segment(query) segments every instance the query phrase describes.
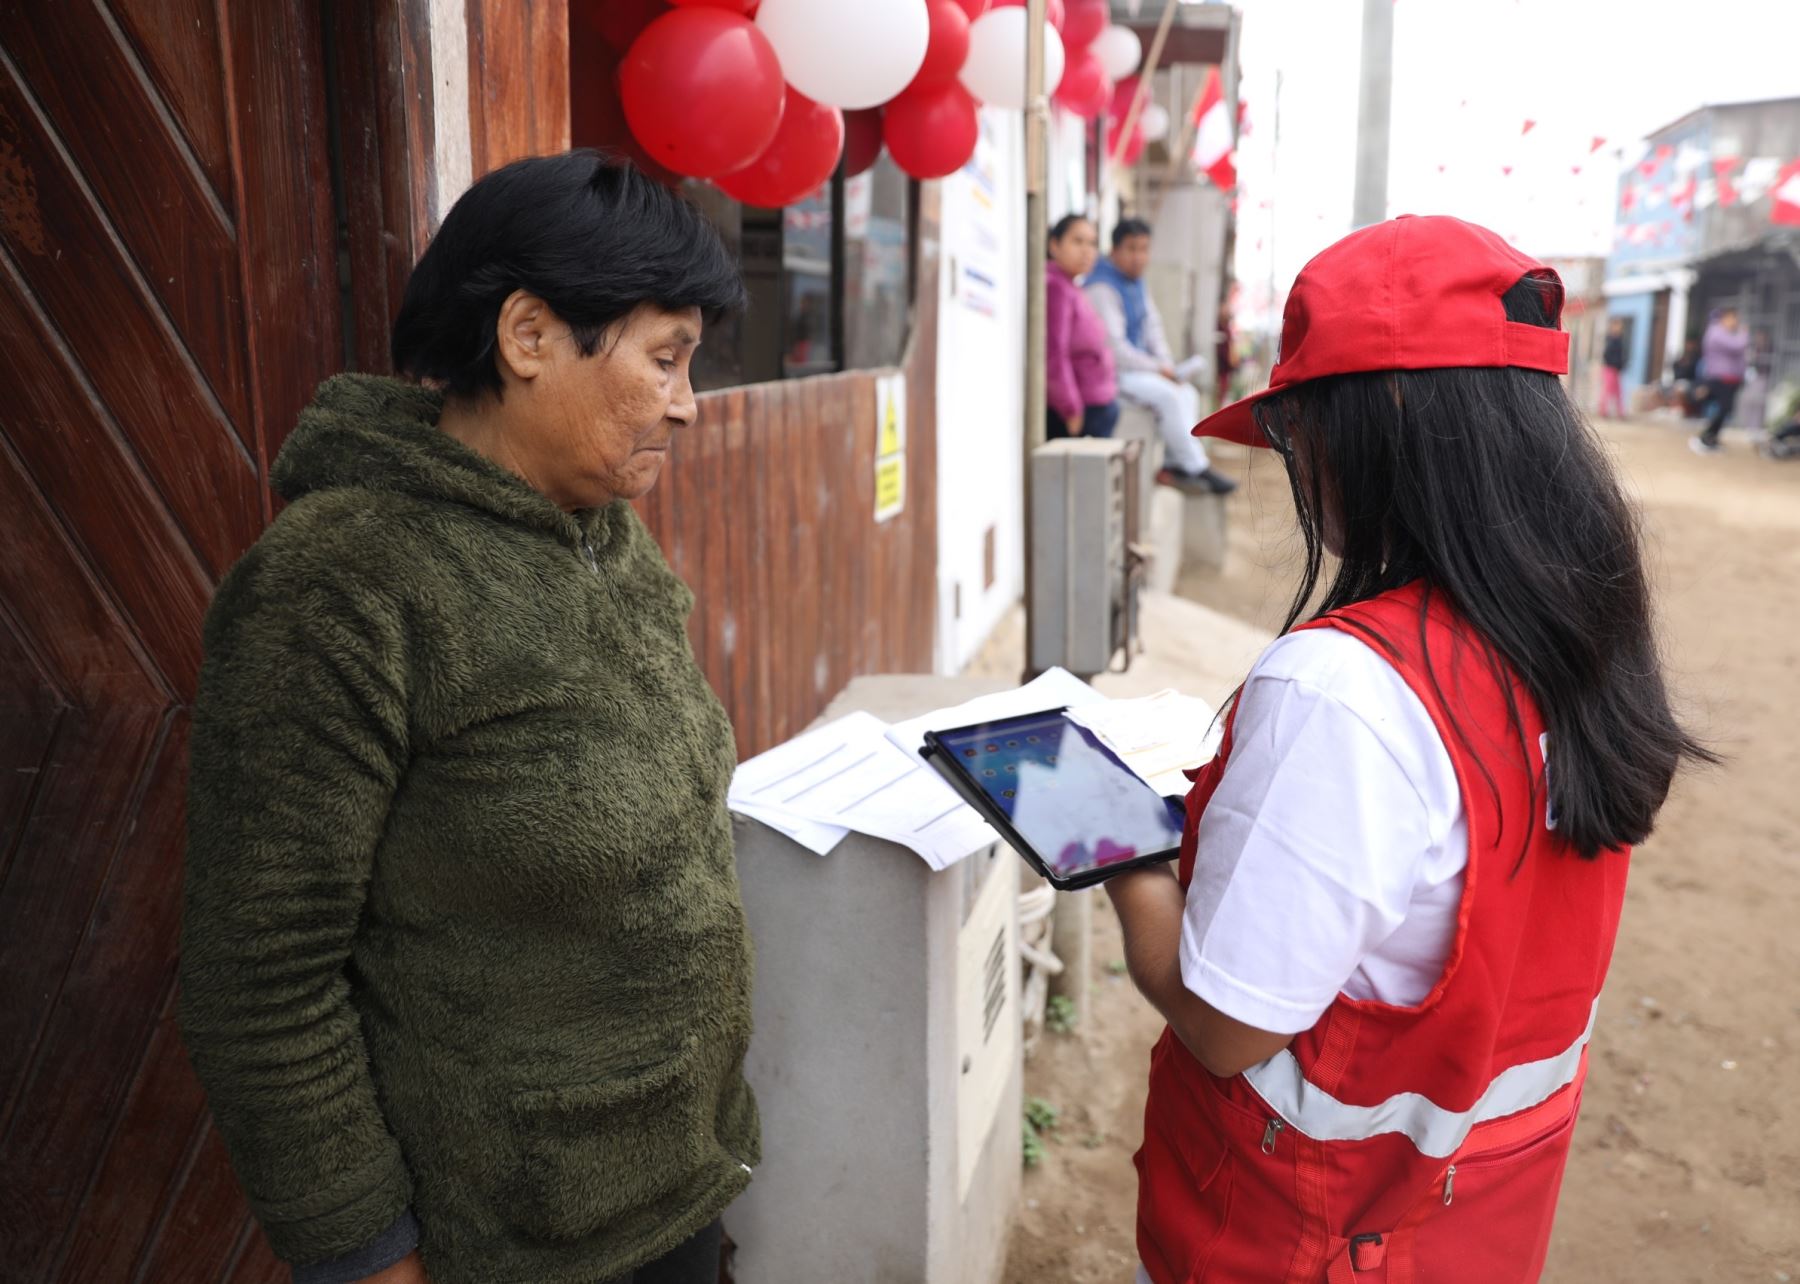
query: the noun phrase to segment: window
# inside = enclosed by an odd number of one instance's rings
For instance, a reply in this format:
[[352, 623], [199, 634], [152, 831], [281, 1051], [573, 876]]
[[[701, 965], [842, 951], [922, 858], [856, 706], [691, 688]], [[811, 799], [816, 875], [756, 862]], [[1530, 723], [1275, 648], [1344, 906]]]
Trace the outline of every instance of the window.
[[693, 363], [696, 388], [704, 390], [898, 363], [903, 354], [914, 287], [912, 264], [915, 186], [884, 154], [870, 171], [847, 180], [839, 176], [809, 198], [779, 211], [740, 206], [709, 183], [685, 183], [685, 193], [710, 216], [740, 263], [749, 295], [747, 312], [711, 328]]

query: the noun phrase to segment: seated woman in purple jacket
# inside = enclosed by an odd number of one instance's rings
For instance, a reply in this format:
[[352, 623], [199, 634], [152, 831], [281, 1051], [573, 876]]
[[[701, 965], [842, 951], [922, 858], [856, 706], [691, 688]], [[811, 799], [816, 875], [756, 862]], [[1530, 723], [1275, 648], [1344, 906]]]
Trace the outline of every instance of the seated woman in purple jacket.
[[1076, 281], [1092, 269], [1099, 254], [1096, 225], [1080, 214], [1064, 215], [1050, 230], [1046, 298], [1046, 392], [1049, 439], [1080, 435], [1106, 437], [1112, 434], [1119, 415], [1114, 364], [1103, 325]]

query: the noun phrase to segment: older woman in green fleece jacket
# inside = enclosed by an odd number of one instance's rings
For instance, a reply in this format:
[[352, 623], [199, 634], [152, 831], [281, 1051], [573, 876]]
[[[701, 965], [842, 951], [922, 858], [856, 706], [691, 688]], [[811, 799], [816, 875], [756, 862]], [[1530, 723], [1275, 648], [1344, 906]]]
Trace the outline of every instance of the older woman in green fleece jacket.
[[415, 382], [351, 374], [324, 383], [281, 452], [272, 479], [289, 506], [223, 583], [208, 619], [191, 769], [180, 1026], [240, 1180], [273, 1246], [303, 1284], [360, 1280], [444, 1284], [580, 1284], [717, 1280], [720, 1211], [748, 1184], [760, 1147], [755, 1107], [740, 1070], [749, 1035], [751, 961], [724, 798], [735, 760], [730, 724], [693, 661], [684, 628], [693, 601], [632, 511], [697, 413], [688, 368], [706, 320], [742, 304], [741, 280], [715, 233], [689, 204], [625, 166], [574, 153], [519, 162], [482, 179], [457, 203], [413, 273], [393, 336], [395, 364]]

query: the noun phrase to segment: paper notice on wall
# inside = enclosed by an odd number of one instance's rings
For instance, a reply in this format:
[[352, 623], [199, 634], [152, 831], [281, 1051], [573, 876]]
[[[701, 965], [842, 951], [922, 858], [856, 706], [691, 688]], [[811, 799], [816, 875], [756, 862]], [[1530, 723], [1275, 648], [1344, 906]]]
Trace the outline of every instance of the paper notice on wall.
[[877, 441], [875, 463], [875, 521], [884, 522], [900, 514], [905, 508], [906, 478], [905, 474], [907, 413], [905, 376], [895, 373], [878, 379], [876, 387], [877, 425]]

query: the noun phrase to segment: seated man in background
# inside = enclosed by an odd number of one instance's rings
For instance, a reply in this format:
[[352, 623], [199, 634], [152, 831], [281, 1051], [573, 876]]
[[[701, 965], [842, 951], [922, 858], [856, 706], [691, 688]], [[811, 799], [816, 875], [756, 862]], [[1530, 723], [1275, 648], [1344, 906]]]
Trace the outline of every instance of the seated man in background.
[[1191, 433], [1200, 416], [1199, 392], [1188, 380], [1203, 364], [1203, 358], [1191, 357], [1177, 366], [1170, 351], [1157, 307], [1142, 279], [1150, 257], [1151, 227], [1140, 219], [1122, 219], [1112, 231], [1112, 255], [1099, 261], [1085, 283], [1086, 294], [1105, 326], [1114, 356], [1120, 397], [1152, 411], [1165, 447], [1166, 481], [1188, 492], [1228, 494], [1237, 484], [1212, 470], [1203, 445]]

